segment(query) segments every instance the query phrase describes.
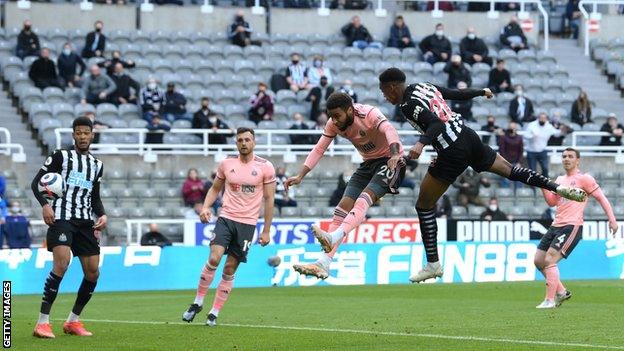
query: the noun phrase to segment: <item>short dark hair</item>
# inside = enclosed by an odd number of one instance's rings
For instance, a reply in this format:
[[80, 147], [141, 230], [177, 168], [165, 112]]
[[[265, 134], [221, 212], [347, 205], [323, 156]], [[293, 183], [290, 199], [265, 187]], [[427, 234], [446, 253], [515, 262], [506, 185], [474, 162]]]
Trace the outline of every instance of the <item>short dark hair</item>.
[[577, 158], [580, 158], [580, 151], [574, 148], [570, 147], [567, 148], [563, 150], [565, 151], [563, 152], [567, 151], [571, 151], [575, 153]]
[[201, 101], [210, 101], [210, 98], [206, 96], [205, 96], [201, 98]]
[[91, 120], [87, 117], [83, 116], [75, 118], [72, 124], [72, 129], [74, 130], [79, 126], [88, 126], [92, 131], [93, 129], [93, 124]]
[[255, 133], [253, 129], [252, 128], [244, 127], [238, 127], [236, 131], [236, 135], [242, 134], [247, 132], [251, 133], [254, 137], [255, 139]]
[[506, 61], [503, 59], [497, 59], [496, 62], [496, 64], [503, 63]]
[[382, 72], [379, 76], [379, 80], [381, 84], [390, 83], [404, 83], [406, 80], [406, 76], [404, 72], [400, 69], [395, 67], [391, 67]]
[[326, 102], [326, 106], [327, 110], [335, 109], [336, 108], [340, 108], [344, 110], [353, 105], [353, 101], [351, 97], [347, 93], [341, 92], [333, 92], [329, 97]]

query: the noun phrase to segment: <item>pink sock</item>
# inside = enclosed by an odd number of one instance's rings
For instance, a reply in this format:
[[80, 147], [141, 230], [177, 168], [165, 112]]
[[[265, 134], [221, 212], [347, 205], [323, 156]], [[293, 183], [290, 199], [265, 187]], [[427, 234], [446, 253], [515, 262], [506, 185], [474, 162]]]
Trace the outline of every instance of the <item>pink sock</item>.
[[195, 303], [202, 305], [203, 301], [208, 289], [214, 278], [216, 267], [211, 266], [207, 262], [202, 269], [198, 285], [196, 296]]
[[547, 285], [546, 292], [546, 299], [550, 300], [554, 300], [557, 290], [559, 283], [559, 271], [556, 264], [544, 268], [544, 274], [546, 278]]
[[218, 313], [227, 300], [233, 287], [234, 276], [228, 276], [224, 274], [216, 290], [216, 293], [213, 304], [212, 311], [216, 311]]
[[[349, 213], [340, 207], [336, 207], [334, 211], [334, 215], [333, 216], [332, 221], [329, 227], [328, 232], [332, 232], [339, 228], [342, 224], [345, 218], [348, 214]], [[329, 253], [326, 254], [330, 259], [333, 258], [341, 242], [337, 242], [334, 246], [333, 250]]]
[[362, 223], [364, 221], [366, 213], [369, 207], [373, 206], [373, 201], [368, 193], [363, 192], [356, 201], [352, 210], [347, 216], [340, 227], [345, 234], [347, 234]]

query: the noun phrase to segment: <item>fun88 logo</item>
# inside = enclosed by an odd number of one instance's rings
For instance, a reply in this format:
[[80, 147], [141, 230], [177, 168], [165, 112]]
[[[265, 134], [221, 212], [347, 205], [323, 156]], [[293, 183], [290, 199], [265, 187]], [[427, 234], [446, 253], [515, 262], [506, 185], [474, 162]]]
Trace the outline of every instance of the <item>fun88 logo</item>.
[[70, 173], [69, 178], [67, 183], [72, 186], [89, 189], [90, 190], [92, 189], [93, 185], [91, 180], [87, 180], [86, 173], [84, 172], [80, 172], [72, 170]]

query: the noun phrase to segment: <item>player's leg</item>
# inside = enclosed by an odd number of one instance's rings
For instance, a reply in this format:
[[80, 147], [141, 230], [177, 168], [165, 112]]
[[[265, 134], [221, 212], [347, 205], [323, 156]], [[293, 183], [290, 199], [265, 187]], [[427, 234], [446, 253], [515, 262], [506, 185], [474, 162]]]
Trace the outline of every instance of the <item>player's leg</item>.
[[497, 152], [495, 161], [487, 170], [491, 172], [507, 178], [513, 181], [518, 181], [531, 186], [548, 190], [554, 192], [567, 199], [580, 202], [585, 200], [587, 195], [582, 189], [571, 187], [561, 186], [550, 179], [530, 169], [519, 166], [520, 165], [513, 166]]
[[96, 286], [99, 275], [99, 255], [91, 255], [89, 256], [81, 256], [79, 257], [84, 275], [83, 279], [79, 288], [74, 305], [66, 321], [63, 326], [64, 332], [68, 334], [83, 336], [90, 336], [93, 334], [86, 330], [79, 318], [82, 311], [91, 298]]
[[409, 278], [411, 282], [421, 282], [427, 279], [441, 277], [443, 273], [443, 271], [439, 261], [437, 245], [437, 225], [435, 213], [435, 205], [438, 200], [446, 191], [452, 182], [438, 179], [431, 174], [431, 169], [425, 176], [421, 184], [418, 199], [415, 207], [418, 214], [422, 240], [425, 248], [427, 264], [423, 269]]
[[217, 286], [212, 308], [208, 315], [206, 324], [210, 326], [215, 326], [220, 310], [226, 302], [230, 295], [233, 287], [235, 274], [240, 262], [234, 255], [228, 255], [225, 264], [221, 280], [218, 286]]

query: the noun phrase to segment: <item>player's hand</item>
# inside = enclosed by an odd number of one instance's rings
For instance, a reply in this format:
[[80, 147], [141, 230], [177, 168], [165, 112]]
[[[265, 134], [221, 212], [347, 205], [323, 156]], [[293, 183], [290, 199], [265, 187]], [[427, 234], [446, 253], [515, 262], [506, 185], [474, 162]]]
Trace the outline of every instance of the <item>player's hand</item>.
[[484, 89], [485, 97], [488, 99], [490, 99], [494, 97], [494, 95], [490, 89], [488, 88], [484, 88], [483, 91]]
[[204, 224], [206, 224], [209, 222], [212, 215], [211, 210], [210, 208], [202, 208], [202, 209], [199, 216], [200, 217], [200, 221]]
[[264, 247], [270, 243], [270, 235], [269, 231], [266, 231], [266, 230], [262, 232], [259, 238], [259, 241], [260, 245]]
[[54, 212], [52, 208], [49, 204], [47, 204], [43, 206], [42, 213], [43, 218], [45, 223], [49, 226], [53, 225], [55, 221], [55, 216]]
[[609, 222], [609, 227], [613, 238], [616, 234], [618, 232], [619, 226], [617, 222]]
[[102, 230], [106, 228], [107, 222], [107, 216], [105, 215], [103, 215], [99, 217], [93, 228], [97, 230]]
[[387, 162], [388, 168], [393, 171], [400, 165], [404, 164], [405, 162], [403, 156], [399, 154], [395, 154], [397, 155], [393, 155]]
[[418, 143], [412, 147], [409, 152], [409, 158], [413, 160], [415, 160], [419, 158], [422, 153], [423, 147], [423, 145], [419, 143]]
[[284, 183], [285, 189], [287, 192], [290, 186], [291, 186], [300, 184], [302, 181], [302, 177], [298, 175], [288, 178]]

